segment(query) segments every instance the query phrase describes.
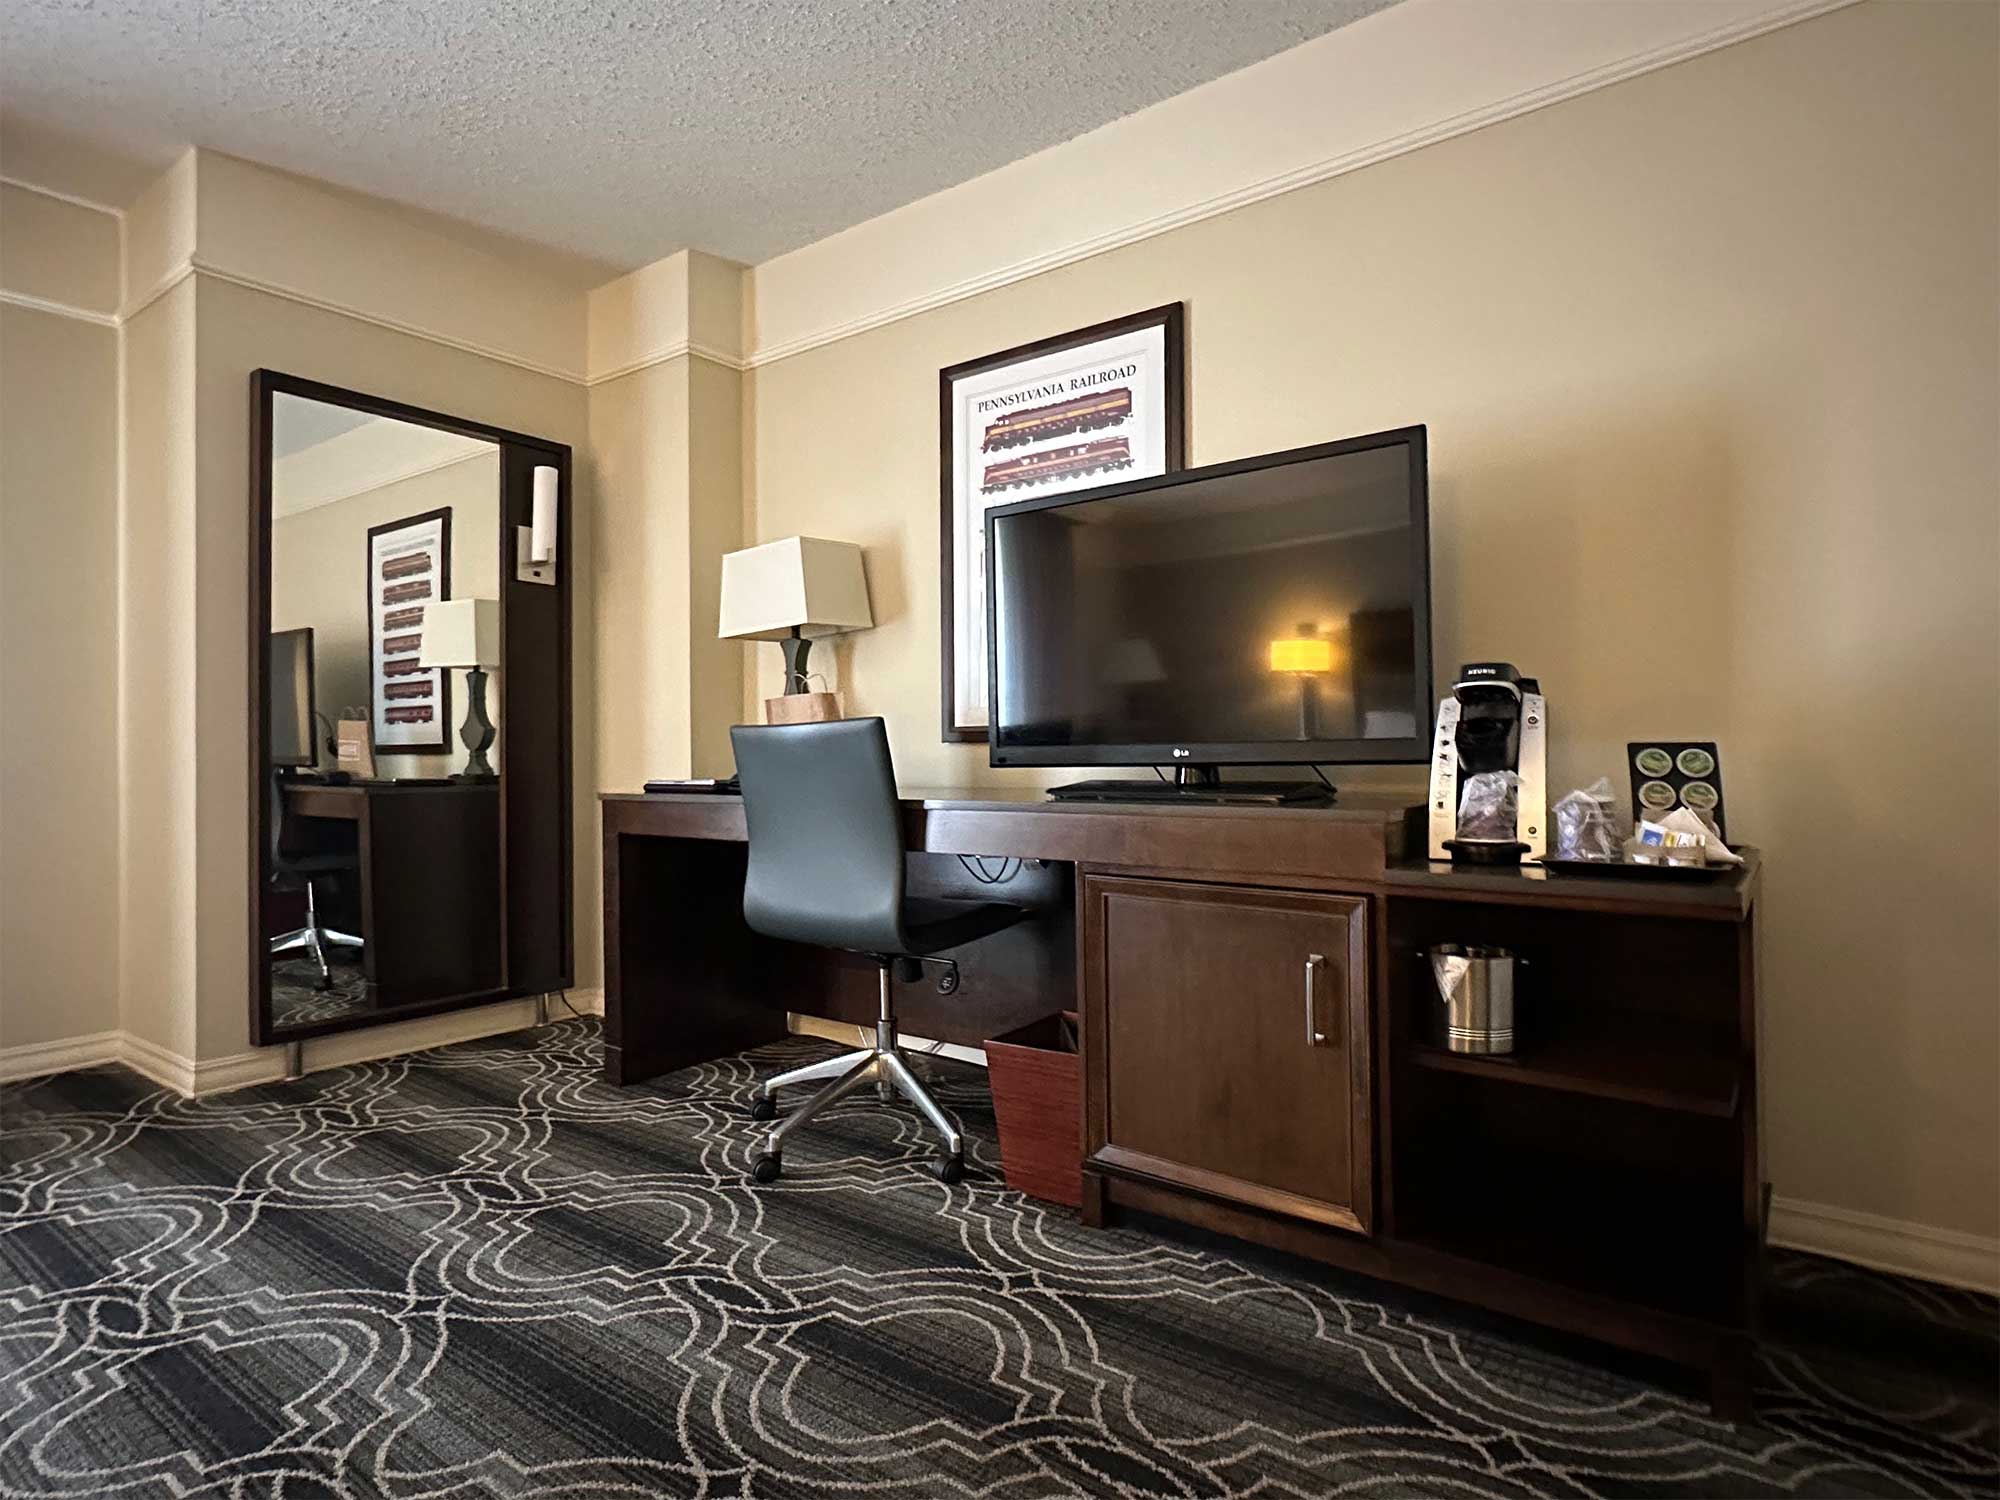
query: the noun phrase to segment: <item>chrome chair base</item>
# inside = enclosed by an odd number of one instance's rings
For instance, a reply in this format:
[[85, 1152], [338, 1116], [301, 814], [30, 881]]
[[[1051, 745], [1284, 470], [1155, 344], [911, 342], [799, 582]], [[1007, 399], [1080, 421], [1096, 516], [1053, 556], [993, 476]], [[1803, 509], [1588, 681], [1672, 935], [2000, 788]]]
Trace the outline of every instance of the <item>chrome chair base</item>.
[[753, 1165], [753, 1177], [760, 1182], [773, 1182], [781, 1175], [783, 1146], [787, 1138], [821, 1112], [871, 1083], [886, 1100], [900, 1092], [925, 1118], [941, 1139], [936, 1175], [947, 1184], [959, 1181], [963, 1174], [963, 1140], [959, 1131], [914, 1073], [898, 1047], [890, 988], [892, 971], [885, 965], [881, 971], [880, 1012], [872, 1047], [793, 1069], [763, 1081], [753, 1090], [749, 1111], [753, 1119], [768, 1120], [776, 1116], [776, 1090], [793, 1085], [830, 1080], [789, 1116], [771, 1128]]
[[269, 951], [272, 955], [303, 949], [311, 953], [319, 974], [319, 986], [326, 989], [331, 983], [331, 974], [326, 955], [327, 945], [358, 949], [365, 946], [363, 938], [323, 926], [318, 922], [314, 884], [308, 879], [305, 886], [307, 901], [306, 926], [271, 939]]

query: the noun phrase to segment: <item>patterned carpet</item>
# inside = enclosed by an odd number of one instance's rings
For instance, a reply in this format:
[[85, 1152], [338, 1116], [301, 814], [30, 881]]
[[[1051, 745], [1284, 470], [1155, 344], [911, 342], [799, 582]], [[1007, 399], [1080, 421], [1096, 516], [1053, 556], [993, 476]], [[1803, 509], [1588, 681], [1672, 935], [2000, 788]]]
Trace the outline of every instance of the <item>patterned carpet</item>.
[[[598, 1081], [599, 1030], [586, 1020], [187, 1103], [112, 1068], [0, 1089], [0, 1496], [600, 1500], [620, 1496], [1205, 1496], [1992, 1495], [2000, 1481], [1992, 1302], [1785, 1256], [1777, 1279], [1798, 1334], [1762, 1362], [1758, 1423], [1733, 1429], [1711, 1419], [1692, 1389], [1601, 1350], [1247, 1249], [1128, 1230], [1096, 1232], [999, 1186], [990, 1109], [978, 1071], [946, 1064], [939, 1093], [964, 1124], [978, 1180], [939, 1185], [918, 1119], [863, 1095], [788, 1149], [784, 1182], [761, 1190], [745, 1181], [755, 1136], [738, 1105], [755, 1074], [825, 1049], [799, 1040], [621, 1092]], [[1928, 1329], [1906, 1347], [1881, 1329]]]
[[271, 1023], [274, 1029], [302, 1026], [362, 1013], [371, 1006], [359, 954], [352, 950], [335, 949], [329, 953], [329, 986], [321, 990], [316, 966], [309, 956], [287, 955], [273, 961], [271, 980]]

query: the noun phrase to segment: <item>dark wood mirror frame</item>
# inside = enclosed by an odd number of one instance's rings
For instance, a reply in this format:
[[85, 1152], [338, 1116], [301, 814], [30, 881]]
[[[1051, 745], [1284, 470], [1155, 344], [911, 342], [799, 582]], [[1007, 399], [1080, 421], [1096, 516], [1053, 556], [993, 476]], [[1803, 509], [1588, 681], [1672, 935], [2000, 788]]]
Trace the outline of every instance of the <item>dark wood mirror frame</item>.
[[[274, 1045], [568, 988], [574, 983], [571, 555], [572, 454], [565, 445], [279, 372], [258, 369], [251, 376], [249, 639], [250, 956], [249, 1029], [253, 1045]], [[270, 712], [267, 652], [271, 621], [273, 409], [278, 394], [318, 401], [493, 443], [500, 449], [500, 668], [506, 696], [500, 729], [501, 937], [503, 987], [274, 1030], [270, 1023], [271, 977], [262, 906], [273, 875], [267, 816], [270, 764], [265, 730]], [[517, 582], [513, 562], [515, 530], [532, 519], [532, 470], [542, 464], [560, 472], [555, 586]]]

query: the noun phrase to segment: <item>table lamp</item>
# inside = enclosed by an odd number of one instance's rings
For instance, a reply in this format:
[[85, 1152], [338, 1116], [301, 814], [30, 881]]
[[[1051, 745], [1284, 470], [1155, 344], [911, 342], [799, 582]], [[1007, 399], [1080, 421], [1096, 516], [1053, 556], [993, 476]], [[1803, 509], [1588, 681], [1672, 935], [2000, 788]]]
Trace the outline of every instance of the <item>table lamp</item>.
[[468, 712], [460, 733], [469, 755], [461, 779], [486, 780], [496, 777], [486, 754], [495, 737], [494, 727], [486, 713], [485, 695], [487, 672], [483, 669], [498, 662], [498, 623], [497, 600], [467, 597], [428, 605], [424, 611], [419, 663], [424, 669], [466, 669]]
[[724, 555], [722, 562], [719, 639], [778, 640], [784, 655], [785, 696], [807, 695], [830, 701], [815, 713], [783, 714], [783, 718], [837, 717], [837, 710], [829, 712], [831, 694], [810, 695], [807, 661], [812, 640], [873, 625], [859, 545], [796, 535]]

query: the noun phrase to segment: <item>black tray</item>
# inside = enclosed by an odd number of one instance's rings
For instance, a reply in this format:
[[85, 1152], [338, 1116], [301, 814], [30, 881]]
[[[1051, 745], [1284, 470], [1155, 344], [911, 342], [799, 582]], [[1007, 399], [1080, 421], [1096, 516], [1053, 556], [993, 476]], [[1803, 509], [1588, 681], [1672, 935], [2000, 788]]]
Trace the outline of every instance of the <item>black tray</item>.
[[1542, 867], [1560, 874], [1611, 877], [1659, 878], [1671, 880], [1702, 882], [1741, 871], [1745, 866], [1724, 864], [1694, 866], [1690, 865], [1647, 864], [1628, 861], [1594, 861], [1548, 857], [1542, 861]]

